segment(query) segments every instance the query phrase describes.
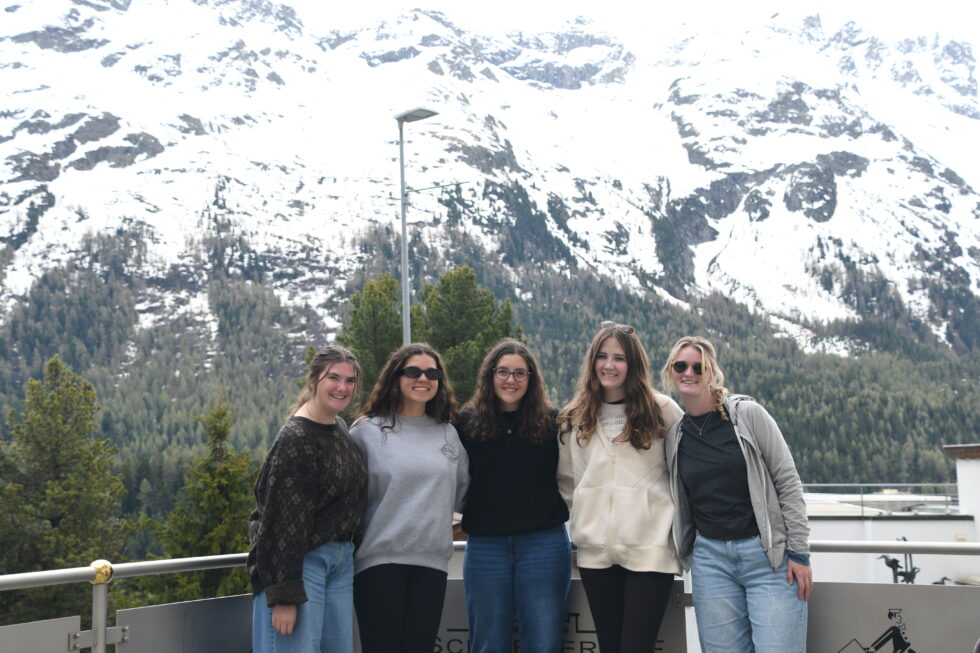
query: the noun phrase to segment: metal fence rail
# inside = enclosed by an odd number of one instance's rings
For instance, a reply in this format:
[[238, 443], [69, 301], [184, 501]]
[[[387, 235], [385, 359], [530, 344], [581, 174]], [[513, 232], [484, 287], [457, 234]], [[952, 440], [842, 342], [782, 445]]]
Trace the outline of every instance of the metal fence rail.
[[[88, 581], [93, 584], [92, 630], [73, 632], [71, 649], [91, 648], [94, 653], [105, 653], [107, 645], [127, 642], [129, 629], [125, 626], [108, 627], [108, 584], [111, 579], [245, 566], [247, 553], [235, 554], [112, 564], [104, 560], [99, 560], [86, 567], [12, 574], [0, 576], [0, 591], [5, 591]], [[980, 543], [944, 542], [820, 540], [810, 542], [811, 551], [819, 553], [873, 553], [960, 555], [980, 555]], [[465, 550], [466, 542], [456, 542], [453, 547], [458, 551]]]
[[[855, 496], [861, 509], [860, 515], [864, 517], [866, 503], [874, 503], [893, 498], [895, 494], [884, 494], [886, 490], [906, 489], [933, 490], [920, 496], [924, 498], [933, 497], [942, 499], [944, 512], [951, 513], [958, 499], [958, 483], [803, 483], [804, 492], [825, 491], [835, 488], [842, 488], [841, 496]], [[943, 490], [938, 493], [934, 490]]]

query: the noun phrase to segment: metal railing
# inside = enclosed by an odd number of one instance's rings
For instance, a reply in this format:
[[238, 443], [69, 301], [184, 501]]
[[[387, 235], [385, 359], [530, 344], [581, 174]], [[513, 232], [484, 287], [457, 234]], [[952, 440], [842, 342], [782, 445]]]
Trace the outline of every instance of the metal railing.
[[[23, 589], [87, 581], [93, 584], [92, 630], [73, 633], [74, 649], [91, 648], [93, 653], [105, 653], [106, 646], [128, 641], [127, 626], [108, 627], [108, 584], [112, 578], [126, 578], [180, 572], [188, 572], [245, 566], [247, 553], [223, 555], [112, 564], [104, 560], [99, 560], [86, 567], [12, 574], [0, 576], [0, 591]], [[881, 553], [959, 555], [980, 555], [980, 543], [883, 541], [818, 540], [810, 542], [811, 551], [818, 553]], [[465, 550], [466, 542], [454, 542], [454, 550]]]
[[[860, 515], [865, 517], [866, 497], [884, 500], [893, 495], [884, 493], [884, 490], [908, 489], [917, 488], [921, 490], [941, 488], [946, 491], [941, 493], [935, 492], [927, 493], [926, 496], [935, 496], [943, 498], [943, 512], [951, 513], [957, 497], [958, 483], [803, 483], [804, 492], [816, 489], [844, 488], [845, 492], [839, 493], [845, 495], [857, 495], [861, 511]], [[871, 490], [866, 493], [865, 489]]]

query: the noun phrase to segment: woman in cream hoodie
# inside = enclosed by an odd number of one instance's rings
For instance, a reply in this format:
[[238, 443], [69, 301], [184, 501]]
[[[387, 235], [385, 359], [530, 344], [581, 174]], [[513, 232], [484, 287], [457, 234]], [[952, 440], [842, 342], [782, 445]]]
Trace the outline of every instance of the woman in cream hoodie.
[[570, 509], [570, 534], [577, 547], [577, 563], [595, 623], [601, 653], [652, 652], [675, 577], [682, 570], [670, 535], [674, 511], [670, 495], [664, 448], [664, 434], [683, 415], [674, 400], [654, 391], [650, 381], [648, 356], [632, 327], [605, 321], [589, 347], [575, 397], [559, 416], [560, 432], [558, 486]]

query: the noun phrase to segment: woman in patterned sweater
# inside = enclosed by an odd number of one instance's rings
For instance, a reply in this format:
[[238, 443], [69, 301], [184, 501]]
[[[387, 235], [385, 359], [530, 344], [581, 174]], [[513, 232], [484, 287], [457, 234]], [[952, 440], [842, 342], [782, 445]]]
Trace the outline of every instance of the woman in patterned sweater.
[[362, 532], [367, 474], [360, 452], [349, 436], [340, 414], [355, 396], [361, 372], [355, 357], [343, 347], [329, 346], [311, 361], [306, 386], [268, 453], [255, 486], [256, 507], [249, 519], [250, 549], [247, 566], [253, 589], [253, 648], [255, 652], [351, 653], [353, 649], [353, 541]]

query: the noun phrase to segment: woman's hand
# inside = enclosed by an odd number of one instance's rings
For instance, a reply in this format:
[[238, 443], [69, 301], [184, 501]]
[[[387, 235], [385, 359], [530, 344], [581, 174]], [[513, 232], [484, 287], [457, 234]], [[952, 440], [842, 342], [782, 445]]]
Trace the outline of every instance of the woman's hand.
[[271, 620], [273, 628], [282, 635], [291, 635], [295, 625], [297, 617], [297, 605], [282, 605], [278, 604], [273, 607]]
[[811, 566], [801, 564], [790, 559], [787, 562], [787, 581], [791, 586], [794, 582], [794, 578], [798, 586], [798, 598], [805, 601], [809, 599], [812, 593], [813, 585]]

